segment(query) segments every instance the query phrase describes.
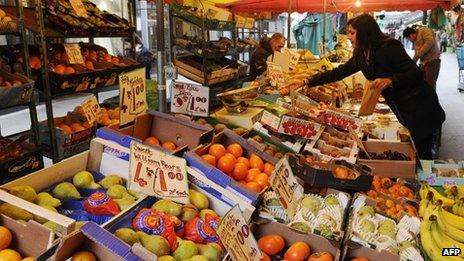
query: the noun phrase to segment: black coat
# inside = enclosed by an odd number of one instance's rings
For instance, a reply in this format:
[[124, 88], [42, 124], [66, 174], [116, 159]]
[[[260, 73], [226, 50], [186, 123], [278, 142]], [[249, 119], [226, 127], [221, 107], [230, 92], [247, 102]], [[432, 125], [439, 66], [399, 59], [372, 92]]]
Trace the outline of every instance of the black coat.
[[267, 62], [266, 64], [267, 59], [273, 52], [269, 42], [270, 38], [264, 38], [260, 43], [260, 44], [256, 49], [253, 54], [250, 61], [250, 76], [254, 79], [265, 72], [267, 69]]
[[419, 140], [430, 135], [441, 126], [445, 119], [445, 113], [440, 104], [435, 90], [425, 82], [423, 75], [420, 69], [412, 60], [408, 55], [399, 41], [391, 39], [388, 39], [380, 46], [374, 49], [370, 55], [371, 59], [370, 64], [363, 60], [360, 64], [356, 64], [353, 58], [346, 63], [331, 71], [319, 74], [312, 77], [309, 81], [309, 86], [313, 86], [341, 80], [344, 78], [361, 70], [366, 78], [371, 81], [377, 78], [392, 78], [392, 86], [383, 90], [382, 94], [388, 104], [397, 117], [401, 124], [409, 129], [414, 140]]

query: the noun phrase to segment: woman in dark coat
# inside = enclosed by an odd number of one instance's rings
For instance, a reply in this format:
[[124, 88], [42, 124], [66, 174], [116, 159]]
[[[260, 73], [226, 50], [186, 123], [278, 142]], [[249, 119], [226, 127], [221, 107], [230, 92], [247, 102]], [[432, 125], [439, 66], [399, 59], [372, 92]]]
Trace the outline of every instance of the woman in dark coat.
[[346, 63], [331, 71], [315, 75], [307, 80], [307, 85], [310, 87], [340, 80], [361, 70], [366, 78], [372, 82], [372, 87], [380, 89], [384, 98], [401, 123], [410, 131], [420, 159], [432, 159], [432, 151], [433, 135], [441, 126], [445, 119], [445, 113], [440, 104], [435, 91], [425, 81], [420, 69], [407, 54], [399, 41], [389, 38], [383, 34], [373, 17], [368, 14], [364, 14], [349, 20], [347, 34], [354, 48], [353, 57]]

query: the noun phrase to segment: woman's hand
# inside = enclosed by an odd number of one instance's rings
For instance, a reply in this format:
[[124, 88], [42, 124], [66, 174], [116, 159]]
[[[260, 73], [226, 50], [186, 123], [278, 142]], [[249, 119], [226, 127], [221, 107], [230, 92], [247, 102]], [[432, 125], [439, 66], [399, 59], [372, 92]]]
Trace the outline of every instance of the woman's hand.
[[378, 78], [374, 80], [371, 85], [371, 88], [375, 88], [380, 90], [381, 91], [391, 86], [392, 84], [392, 80], [389, 78]]

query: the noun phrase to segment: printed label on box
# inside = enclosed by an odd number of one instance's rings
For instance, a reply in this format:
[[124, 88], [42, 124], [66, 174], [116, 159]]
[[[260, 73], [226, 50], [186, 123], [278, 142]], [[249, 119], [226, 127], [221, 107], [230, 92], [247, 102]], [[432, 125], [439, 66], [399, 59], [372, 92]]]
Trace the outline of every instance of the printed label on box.
[[129, 170], [129, 188], [147, 195], [169, 199], [184, 204], [189, 204], [189, 197], [188, 178], [186, 168], [186, 160], [160, 151], [136, 141], [131, 141], [131, 148]]
[[146, 112], [147, 108], [146, 93], [146, 84], [145, 80], [146, 72], [144, 68], [142, 68], [126, 73], [124, 73], [119, 76], [120, 94], [120, 125], [124, 125], [134, 121], [137, 115], [141, 114]]
[[265, 110], [262, 115], [260, 122], [263, 124], [267, 125], [275, 130], [278, 130], [281, 118]]
[[[72, 64], [82, 64], [85, 62], [84, 61], [79, 44], [75, 43], [70, 43], [68, 44], [64, 44], [64, 47], [69, 60], [69, 63]], [[81, 0], [77, 0], [79, 1]]]
[[209, 88], [199, 85], [180, 82], [173, 82], [171, 85], [171, 95], [173, 98], [171, 104], [171, 112], [205, 117], [209, 115]]
[[278, 129], [278, 132], [288, 135], [297, 135], [307, 139], [312, 139], [317, 138], [318, 134], [319, 134], [321, 129], [321, 125], [315, 122], [311, 121], [304, 120], [288, 116], [283, 116]]
[[96, 98], [93, 94], [92, 96], [84, 101], [81, 105], [82, 108], [87, 119], [87, 122], [91, 125], [97, 120], [100, 115], [101, 111], [100, 107]]

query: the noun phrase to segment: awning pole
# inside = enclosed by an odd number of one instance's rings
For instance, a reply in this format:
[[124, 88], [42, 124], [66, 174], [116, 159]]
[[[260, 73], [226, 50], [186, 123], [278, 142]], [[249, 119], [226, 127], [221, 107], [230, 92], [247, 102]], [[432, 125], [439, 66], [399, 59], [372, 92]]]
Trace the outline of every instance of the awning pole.
[[326, 4], [327, 6], [326, 0], [323, 0], [323, 25], [322, 42], [322, 51], [321, 56], [323, 56], [325, 55], [326, 45], [326, 21], [327, 13], [326, 15], [327, 8]]
[[157, 33], [156, 37], [157, 49], [157, 69], [158, 91], [158, 111], [163, 112], [167, 112], [166, 87], [166, 81], [164, 69], [165, 63], [165, 49], [164, 26], [164, 0], [156, 0], [156, 8], [157, 14], [156, 19]]
[[289, 48], [291, 47], [291, 43], [290, 39], [291, 35], [291, 22], [292, 4], [292, 0], [289, 0], [288, 5], [288, 11], [287, 28], [287, 48]]

